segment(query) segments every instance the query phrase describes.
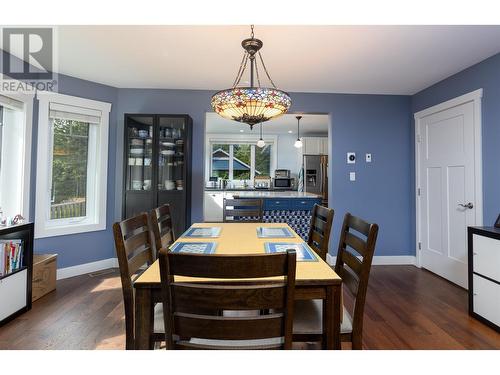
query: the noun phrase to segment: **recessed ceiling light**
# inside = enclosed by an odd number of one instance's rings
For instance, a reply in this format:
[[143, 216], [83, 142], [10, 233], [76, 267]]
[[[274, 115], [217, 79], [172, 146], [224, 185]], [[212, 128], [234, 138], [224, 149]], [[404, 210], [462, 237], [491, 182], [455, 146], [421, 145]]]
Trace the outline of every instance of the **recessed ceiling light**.
[[241, 129], [240, 131], [239, 129], [240, 133], [243, 133], [245, 131]]
[[288, 133], [290, 133], [290, 134], [294, 132], [291, 130], [289, 130]]

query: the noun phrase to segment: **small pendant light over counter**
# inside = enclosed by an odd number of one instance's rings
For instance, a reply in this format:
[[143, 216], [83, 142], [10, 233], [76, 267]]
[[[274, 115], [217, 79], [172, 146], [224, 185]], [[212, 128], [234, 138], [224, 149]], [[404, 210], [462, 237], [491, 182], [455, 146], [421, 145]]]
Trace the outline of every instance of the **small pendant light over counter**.
[[297, 139], [294, 144], [294, 147], [299, 148], [301, 148], [303, 144], [301, 139], [300, 138], [300, 121], [302, 117], [303, 116], [296, 116], [297, 122]]
[[259, 148], [263, 148], [265, 146], [265, 142], [262, 137], [262, 128], [263, 124], [261, 122], [260, 124], [260, 138], [257, 143], [257, 145]]

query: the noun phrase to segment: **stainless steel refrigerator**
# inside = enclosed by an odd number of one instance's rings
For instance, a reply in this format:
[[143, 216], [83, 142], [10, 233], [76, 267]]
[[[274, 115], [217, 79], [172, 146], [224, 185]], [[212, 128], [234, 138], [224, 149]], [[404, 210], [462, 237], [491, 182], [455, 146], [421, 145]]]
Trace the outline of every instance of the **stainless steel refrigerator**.
[[304, 192], [316, 194], [322, 196], [322, 203], [327, 206], [328, 202], [328, 155], [303, 155], [303, 168]]

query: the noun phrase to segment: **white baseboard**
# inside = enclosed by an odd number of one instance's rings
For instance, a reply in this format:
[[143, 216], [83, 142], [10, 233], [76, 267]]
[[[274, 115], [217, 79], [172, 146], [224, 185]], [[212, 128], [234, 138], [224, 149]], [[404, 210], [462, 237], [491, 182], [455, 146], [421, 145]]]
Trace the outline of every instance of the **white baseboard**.
[[[372, 265], [416, 265], [416, 256], [374, 256], [373, 258]], [[327, 263], [333, 266], [335, 265], [336, 257], [329, 254], [327, 254]]]
[[63, 279], [89, 273], [98, 271], [110, 268], [114, 268], [118, 267], [118, 263], [117, 258], [110, 258], [102, 260], [88, 263], [59, 269], [57, 271], [57, 280]]
[[[79, 265], [57, 269], [57, 280], [63, 279], [106, 269], [118, 267], [118, 262], [116, 257]], [[372, 264], [375, 265], [416, 265], [416, 256], [374, 256]], [[327, 263], [334, 267], [336, 258], [337, 257], [327, 254]]]

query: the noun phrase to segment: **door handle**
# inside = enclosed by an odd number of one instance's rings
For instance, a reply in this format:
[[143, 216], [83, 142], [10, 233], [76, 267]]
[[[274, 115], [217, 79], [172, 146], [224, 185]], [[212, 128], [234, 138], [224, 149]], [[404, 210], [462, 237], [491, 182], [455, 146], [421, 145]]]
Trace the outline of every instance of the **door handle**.
[[459, 206], [464, 208], [471, 209], [474, 207], [472, 203], [470, 202], [466, 204], [459, 204]]

